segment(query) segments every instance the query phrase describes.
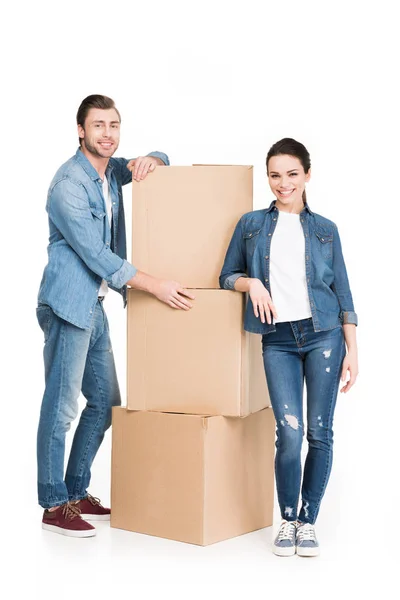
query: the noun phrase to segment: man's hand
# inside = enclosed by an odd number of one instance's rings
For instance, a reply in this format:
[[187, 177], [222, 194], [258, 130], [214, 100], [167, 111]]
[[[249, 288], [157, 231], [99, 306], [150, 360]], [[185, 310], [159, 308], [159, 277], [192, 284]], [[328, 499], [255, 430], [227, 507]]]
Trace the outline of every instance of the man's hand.
[[249, 295], [253, 305], [254, 314], [257, 318], [260, 317], [261, 322], [271, 324], [271, 312], [275, 319], [277, 317], [277, 313], [269, 293], [260, 280], [252, 277], [249, 282]]
[[127, 164], [127, 168], [133, 173], [133, 179], [137, 181], [141, 181], [146, 177], [148, 173], [154, 171], [157, 165], [164, 165], [163, 161], [158, 158], [150, 156], [143, 156], [132, 160]]
[[188, 310], [192, 308], [192, 305], [186, 298], [194, 300], [194, 296], [189, 294], [187, 290], [181, 286], [178, 282], [174, 281], [156, 279], [152, 285], [151, 293], [161, 301], [176, 309]]

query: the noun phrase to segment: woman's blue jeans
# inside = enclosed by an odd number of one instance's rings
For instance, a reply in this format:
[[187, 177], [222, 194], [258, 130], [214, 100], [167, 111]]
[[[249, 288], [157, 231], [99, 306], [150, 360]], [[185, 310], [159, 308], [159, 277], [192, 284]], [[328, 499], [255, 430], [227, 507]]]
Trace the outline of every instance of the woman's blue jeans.
[[[120, 395], [110, 338], [107, 318], [103, 308], [102, 302], [98, 301], [93, 312], [92, 324], [90, 330], [81, 329], [58, 317], [48, 305], [40, 305], [37, 309], [37, 317], [44, 334], [45, 391], [42, 401], [37, 439], [38, 489], [39, 504], [45, 508], [60, 505], [70, 500], [78, 500], [86, 496], [90, 480], [91, 465], [103, 439], [105, 432], [111, 424], [111, 407], [121, 404]], [[65, 443], [66, 433], [78, 413], [78, 398], [81, 392], [87, 401], [82, 413], [74, 436], [66, 471], [64, 476]]]
[[[314, 524], [316, 520], [328, 481], [332, 465], [333, 433], [332, 429], [334, 412], [345, 351], [344, 335], [342, 327], [315, 333], [311, 318], [298, 321], [281, 323], [276, 324], [276, 331], [262, 336], [264, 364], [271, 401], [277, 425], [275, 469], [278, 499], [282, 518], [291, 521], [297, 520]], [[303, 393], [304, 379], [307, 387], [307, 431], [308, 451], [304, 468], [303, 480], [301, 486], [301, 450], [304, 432], [303, 411]], [[301, 507], [298, 513], [300, 486], [301, 488]]]

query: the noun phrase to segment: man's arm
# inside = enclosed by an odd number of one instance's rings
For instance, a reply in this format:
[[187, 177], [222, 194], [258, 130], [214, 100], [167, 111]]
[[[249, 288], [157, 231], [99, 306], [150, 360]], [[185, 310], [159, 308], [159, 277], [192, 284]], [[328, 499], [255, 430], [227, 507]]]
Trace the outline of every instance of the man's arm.
[[83, 186], [66, 178], [58, 182], [52, 189], [47, 205], [47, 210], [50, 218], [70, 246], [88, 267], [92, 271], [104, 279], [113, 287], [119, 289], [136, 274], [137, 269], [112, 251], [109, 246], [103, 242], [95, 223], [93, 214], [90, 209], [87, 193]]
[[138, 270], [127, 261], [112, 252], [109, 246], [103, 242], [93, 218], [98, 218], [90, 209], [87, 194], [82, 185], [73, 182], [68, 179], [63, 179], [54, 186], [48, 199], [47, 210], [50, 218], [68, 244], [91, 270], [115, 288], [120, 289], [126, 284], [132, 287], [152, 294], [173, 308], [189, 310], [192, 306], [187, 299], [195, 299], [178, 282], [159, 279]]
[[132, 177], [138, 181], [142, 180], [150, 172], [154, 171], [156, 166], [169, 166], [170, 162], [168, 157], [165, 153], [154, 151], [145, 156], [140, 156], [134, 159], [114, 158], [112, 159], [113, 163], [119, 170], [119, 176], [118, 178], [122, 186], [132, 182]]

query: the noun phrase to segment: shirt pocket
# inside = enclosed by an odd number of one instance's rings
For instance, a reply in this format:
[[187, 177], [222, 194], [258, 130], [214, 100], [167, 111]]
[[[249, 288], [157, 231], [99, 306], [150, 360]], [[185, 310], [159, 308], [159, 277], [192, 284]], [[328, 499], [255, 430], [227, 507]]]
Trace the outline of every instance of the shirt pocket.
[[90, 210], [92, 214], [95, 218], [100, 220], [104, 218], [106, 214], [104, 210], [99, 208], [95, 206], [90, 206]]
[[245, 243], [246, 249], [246, 254], [248, 263], [249, 263], [249, 259], [253, 257], [254, 251], [257, 244], [260, 238], [261, 227], [260, 229], [251, 230], [243, 234], [243, 238]]
[[317, 242], [317, 246], [322, 255], [325, 259], [331, 259], [333, 255], [333, 233], [328, 233], [317, 231], [315, 231], [316, 236], [318, 241]]

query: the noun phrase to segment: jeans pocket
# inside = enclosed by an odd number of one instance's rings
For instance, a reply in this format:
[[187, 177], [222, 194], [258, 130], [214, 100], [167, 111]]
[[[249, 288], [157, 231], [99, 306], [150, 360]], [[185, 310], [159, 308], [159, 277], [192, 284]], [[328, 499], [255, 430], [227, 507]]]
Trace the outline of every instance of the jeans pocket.
[[52, 309], [48, 305], [42, 304], [37, 307], [36, 312], [37, 319], [40, 326], [44, 334], [44, 342], [46, 343], [49, 336], [50, 326], [51, 321], [53, 313]]

